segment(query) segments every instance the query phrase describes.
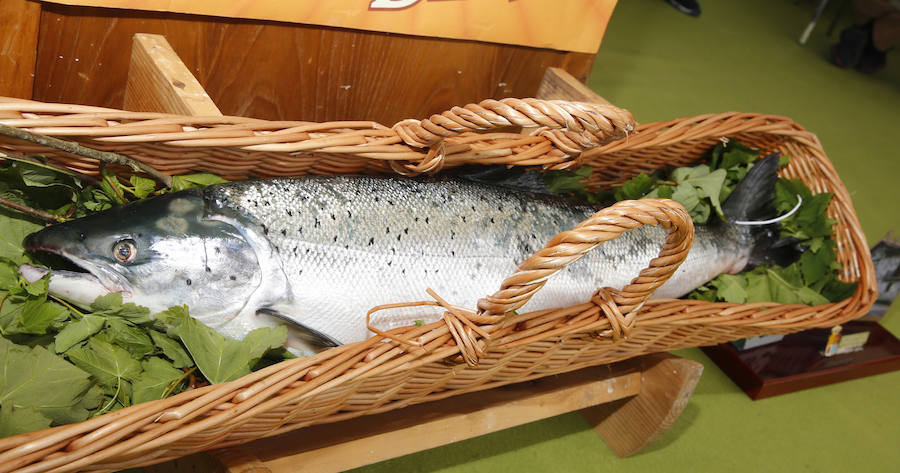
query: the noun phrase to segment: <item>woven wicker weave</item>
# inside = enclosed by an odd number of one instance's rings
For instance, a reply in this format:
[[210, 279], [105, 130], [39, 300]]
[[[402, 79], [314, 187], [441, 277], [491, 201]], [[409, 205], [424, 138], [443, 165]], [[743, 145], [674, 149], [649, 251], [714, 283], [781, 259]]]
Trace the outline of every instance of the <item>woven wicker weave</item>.
[[[452, 110], [424, 121], [406, 120], [390, 128], [371, 122], [273, 122], [235, 117], [190, 117], [3, 99], [0, 103], [0, 123], [80, 142], [93, 148], [123, 152], [169, 174], [208, 170], [232, 179], [317, 173], [398, 172], [412, 175], [467, 163], [502, 163], [556, 168], [594, 166], [590, 185], [605, 186], [663, 166], [692, 164], [720, 139], [735, 139], [767, 151], [781, 151], [793, 157], [781, 174], [803, 180], [813, 190], [835, 193], [828, 215], [834, 218], [841, 280], [859, 282], [855, 295], [843, 301], [824, 305], [735, 304], [680, 300], [645, 300], [674, 270], [689, 250], [693, 229], [685, 210], [670, 200], [625, 201], [603, 210], [574, 229], [559, 234], [527, 261], [492, 296], [470, 303], [472, 311], [450, 306], [434, 295], [447, 310], [445, 320], [425, 326], [394, 329], [386, 341], [381, 337], [332, 349], [313, 357], [284, 362], [230, 382], [186, 392], [168, 399], [138, 405], [76, 424], [0, 439], [0, 471], [107, 471], [159, 462], [206, 449], [233, 445], [313, 424], [331, 422], [660, 351], [711, 344], [756, 335], [782, 333], [842, 323], [866, 312], [876, 297], [874, 274], [867, 247], [847, 192], [815, 136], [787, 118], [767, 115], [727, 113], [635, 126], [630, 113], [612, 106], [532, 100], [489, 101]], [[623, 290], [600, 289], [591, 300], [574, 307], [506, 316], [541, 287], [541, 280], [603, 242], [643, 224], [660, 225], [670, 231], [662, 252]], [[1, 139], [0, 149], [41, 154], [85, 174], [98, 172], [97, 162], [10, 139]], [[526, 135], [511, 127], [526, 127]]]

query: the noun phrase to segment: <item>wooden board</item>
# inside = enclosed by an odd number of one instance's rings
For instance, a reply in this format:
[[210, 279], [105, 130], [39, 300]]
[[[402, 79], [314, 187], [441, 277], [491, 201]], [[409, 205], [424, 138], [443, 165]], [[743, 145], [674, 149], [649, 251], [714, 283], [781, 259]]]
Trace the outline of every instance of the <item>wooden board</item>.
[[41, 5], [37, 1], [17, 0], [0, 0], [0, 95], [28, 99], [32, 98], [32, 90], [34, 78], [36, 52], [38, 41], [38, 32]]
[[404, 118], [421, 118], [455, 106], [490, 98], [534, 96], [547, 67], [559, 67], [586, 81], [595, 55], [468, 41], [425, 38], [264, 21], [235, 20], [166, 13], [143, 12], [44, 4], [40, 28], [40, 43], [34, 92], [35, 100], [122, 107], [132, 39], [135, 33], [163, 34], [224, 114], [277, 120], [292, 119], [316, 121], [370, 119], [389, 125]]
[[222, 114], [200, 84], [187, 68], [163, 36], [137, 33], [134, 37], [124, 100], [124, 109], [135, 111], [162, 112], [198, 116], [216, 116]]
[[[229, 473], [310, 471], [319, 473], [338, 472], [497, 431], [511, 427], [635, 395], [641, 392], [642, 376], [638, 370], [640, 362], [627, 361], [616, 365], [595, 367], [495, 389], [468, 394], [341, 422], [309, 427], [268, 439], [261, 439], [238, 447], [210, 452], [221, 461]], [[191, 471], [209, 467], [209, 459], [200, 455], [192, 458], [148, 468], [148, 473], [169, 473]]]

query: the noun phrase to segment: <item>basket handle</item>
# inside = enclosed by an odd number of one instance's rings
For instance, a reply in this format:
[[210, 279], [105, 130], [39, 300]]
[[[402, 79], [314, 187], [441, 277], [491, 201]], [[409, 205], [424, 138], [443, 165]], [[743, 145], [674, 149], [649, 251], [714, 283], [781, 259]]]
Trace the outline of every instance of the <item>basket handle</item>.
[[634, 314], [653, 292], [667, 280], [685, 259], [694, 240], [694, 229], [691, 217], [680, 203], [667, 199], [644, 199], [638, 200], [622, 201], [601, 210], [571, 230], [556, 235], [545, 246], [519, 265], [515, 273], [504, 280], [499, 290], [494, 295], [478, 300], [478, 316], [507, 318], [514, 311], [520, 308], [538, 291], [542, 288], [548, 278], [583, 256], [602, 243], [616, 238], [626, 231], [645, 225], [658, 225], [669, 231], [659, 255], [650, 262], [631, 283], [621, 290], [602, 288], [598, 291], [601, 305], [624, 314], [623, 321], [626, 328], [630, 326]]
[[[507, 98], [499, 100], [490, 99], [477, 103], [453, 108], [424, 120], [409, 119], [400, 121], [392, 127], [396, 134], [409, 146], [421, 148], [432, 148], [428, 156], [443, 154], [439, 149], [445, 139], [456, 137], [464, 133], [476, 131], [487, 131], [515, 126], [534, 128], [529, 134], [542, 137], [550, 142], [557, 157], [575, 156], [587, 150], [627, 136], [637, 126], [634, 117], [629, 111], [609, 104], [605, 104], [552, 100]], [[424, 162], [419, 166], [402, 171], [430, 172], [440, 167], [433, 163], [428, 167]], [[533, 153], [523, 153], [534, 159]]]

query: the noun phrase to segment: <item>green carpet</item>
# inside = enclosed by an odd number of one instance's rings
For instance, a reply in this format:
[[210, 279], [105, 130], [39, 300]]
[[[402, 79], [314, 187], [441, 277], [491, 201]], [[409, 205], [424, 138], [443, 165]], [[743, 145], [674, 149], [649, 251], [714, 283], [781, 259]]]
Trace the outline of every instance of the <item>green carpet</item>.
[[[770, 113], [788, 116], [818, 135], [852, 196], [870, 244], [892, 229], [900, 233], [900, 146], [900, 52], [892, 52], [887, 69], [871, 76], [836, 68], [824, 60], [831, 40], [824, 35], [834, 11], [829, 10], [805, 47], [795, 43], [812, 10], [812, 2], [780, 0], [736, 1], [700, 1], [704, 10], [700, 19], [683, 16], [660, 0], [624, 0], [617, 6], [588, 85], [610, 101], [631, 110], [641, 123], [711, 112], [737, 111]], [[626, 459], [617, 458], [578, 414], [570, 414], [362, 468], [358, 472], [527, 472], [536, 471], [587, 472], [615, 471], [620, 473], [661, 471], [728, 472], [883, 472], [900, 470], [900, 371], [753, 402], [696, 348], [678, 353], [704, 363], [706, 369], [694, 396], [675, 426], [647, 451]], [[883, 323], [896, 334], [900, 334], [900, 307], [896, 304]]]

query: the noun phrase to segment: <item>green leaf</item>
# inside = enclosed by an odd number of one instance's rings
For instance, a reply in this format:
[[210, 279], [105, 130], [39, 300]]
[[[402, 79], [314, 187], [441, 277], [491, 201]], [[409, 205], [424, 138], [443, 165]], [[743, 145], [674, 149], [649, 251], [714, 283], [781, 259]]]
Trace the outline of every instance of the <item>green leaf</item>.
[[21, 162], [14, 165], [18, 171], [24, 184], [31, 187], [38, 187], [61, 186], [71, 187], [72, 180], [58, 171], [49, 168], [27, 163]]
[[103, 394], [103, 390], [98, 384], [93, 384], [91, 387], [75, 405], [69, 408], [62, 409], [58, 408], [46, 408], [42, 410], [52, 419], [54, 424], [61, 425], [80, 422], [90, 417], [93, 411], [98, 410], [102, 404]]
[[830, 301], [826, 297], [813, 290], [808, 287], [802, 287], [797, 290], [797, 294], [803, 304], [813, 305], [826, 304]]
[[45, 277], [35, 283], [12, 288], [0, 308], [0, 331], [6, 335], [17, 334], [29, 334], [40, 335], [46, 333], [51, 324], [58, 320], [62, 320], [69, 316], [66, 308], [53, 302], [46, 302], [47, 296], [46, 292], [47, 282]]
[[110, 317], [107, 322], [107, 328], [105, 332], [109, 338], [109, 342], [115, 345], [125, 349], [136, 359], [140, 359], [153, 352], [155, 347], [150, 337], [144, 329], [137, 327], [133, 324], [125, 320], [114, 317]]
[[194, 363], [179, 341], [171, 338], [167, 335], [155, 330], [149, 330], [149, 333], [154, 343], [162, 352], [165, 356], [171, 360], [174, 367], [179, 368], [185, 368], [194, 366]]
[[195, 361], [197, 366], [210, 383], [218, 383], [233, 380], [249, 373], [249, 359], [247, 351], [238, 341], [228, 339], [193, 318], [186, 318], [181, 321], [176, 328], [177, 333]]
[[58, 353], [63, 353], [73, 346], [80, 343], [98, 332], [105, 326], [106, 318], [88, 314], [79, 320], [68, 324], [55, 336], [55, 351]]
[[12, 288], [18, 285], [19, 279], [18, 270], [18, 266], [10, 260], [0, 258], [0, 291], [8, 291]]
[[7, 259], [16, 265], [32, 262], [26, 255], [22, 246], [22, 242], [26, 235], [42, 230], [43, 226], [21, 219], [16, 219], [0, 213], [0, 250], [0, 257]]
[[821, 250], [817, 253], [810, 251], [806, 251], [802, 253], [799, 262], [800, 268], [804, 281], [809, 284], [825, 278], [831, 273], [831, 269], [829, 265], [829, 261], [834, 261], [834, 256], [833, 252], [829, 255], [828, 251]]
[[166, 324], [176, 326], [177, 325], [189, 317], [188, 307], [185, 304], [180, 306], [173, 306], [164, 311], [154, 314], [152, 318]]
[[792, 284], [782, 277], [783, 276], [770, 268], [767, 272], [769, 279], [769, 284], [772, 295], [774, 301], [784, 304], [800, 304], [802, 301], [797, 294], [798, 285]]
[[672, 199], [675, 191], [675, 187], [668, 185], [661, 185], [656, 189], [658, 198], [663, 198]]
[[718, 298], [726, 302], [741, 303], [745, 303], [748, 298], [746, 287], [747, 281], [742, 275], [720, 274], [712, 283], [718, 290]]
[[256, 329], [247, 334], [241, 342], [242, 345], [246, 346], [247, 354], [249, 358], [248, 367], [252, 367], [267, 351], [283, 347], [288, 335], [287, 327], [283, 325], [279, 325], [273, 329], [263, 328]]
[[88, 344], [83, 347], [73, 347], [66, 354], [75, 365], [93, 375], [101, 385], [114, 388], [121, 379], [132, 381], [141, 371], [140, 363], [131, 356], [128, 351], [101, 340], [94, 336], [88, 340]]
[[5, 438], [50, 427], [51, 420], [33, 408], [29, 407], [15, 408], [12, 403], [5, 403], [0, 406], [0, 438]]
[[174, 191], [178, 191], [191, 188], [208, 186], [214, 184], [228, 182], [227, 180], [213, 174], [207, 173], [199, 173], [195, 174], [173, 176], [172, 189]]
[[154, 180], [134, 175], [132, 175], [129, 180], [133, 187], [133, 194], [139, 199], [143, 199], [149, 196], [153, 192], [155, 191], [156, 184]]
[[832, 302], [838, 302], [846, 299], [850, 297], [855, 293], [857, 286], [857, 282], [844, 282], [835, 278], [828, 281], [821, 290], [822, 295]]
[[101, 173], [101, 178], [99, 188], [100, 190], [108, 201], [118, 205], [126, 203], [124, 199], [125, 188], [114, 173], [104, 168]]
[[89, 378], [89, 374], [67, 362], [62, 358], [39, 346], [31, 348], [16, 345], [0, 336], [0, 405], [17, 407], [31, 407], [56, 421], [68, 415], [68, 411], [75, 409], [92, 383]]
[[122, 303], [122, 295], [118, 292], [114, 292], [103, 296], [97, 297], [90, 307], [93, 312], [97, 315], [102, 315], [110, 317], [120, 317], [137, 324], [145, 323], [151, 321], [149, 309], [132, 303]]
[[727, 175], [726, 170], [718, 169], [705, 176], [691, 178], [686, 181], [699, 189], [701, 196], [709, 198], [712, 205], [724, 220], [724, 216], [719, 199], [724, 182]]
[[628, 200], [639, 199], [641, 198], [650, 191], [656, 179], [646, 174], [642, 173], [625, 182], [616, 192], [615, 195], [616, 200]]
[[584, 191], [585, 185], [583, 181], [591, 175], [593, 169], [589, 167], [585, 167], [570, 171], [566, 170], [560, 171], [548, 171], [542, 174], [543, 179], [545, 184], [551, 192], [558, 194], [569, 194]]
[[28, 294], [35, 296], [44, 296], [48, 294], [49, 284], [49, 276], [45, 276], [31, 283], [25, 284], [24, 288]]
[[683, 205], [688, 212], [693, 211], [700, 203], [700, 196], [695, 187], [687, 183], [680, 183], [674, 190], [671, 196], [672, 199], [677, 201]]
[[204, 376], [212, 383], [231, 381], [249, 373], [252, 365], [269, 347], [282, 345], [286, 340], [286, 330], [273, 330], [262, 328], [250, 332], [243, 341], [228, 339], [195, 319], [179, 314], [174, 322], [175, 332], [181, 339]]
[[173, 367], [172, 364], [158, 357], [152, 357], [140, 363], [143, 369], [140, 375], [136, 378], [132, 386], [133, 391], [132, 400], [133, 404], [160, 399], [170, 386], [184, 375], [184, 372]]
[[769, 282], [770, 279], [767, 273], [756, 271], [744, 274], [747, 279], [747, 287], [746, 291], [747, 295], [747, 303], [760, 302], [777, 302], [772, 295], [771, 288]]
[[64, 319], [68, 317], [68, 309], [60, 304], [46, 301], [46, 296], [29, 299], [23, 306], [21, 319], [22, 333], [37, 334], [44, 334], [50, 325], [55, 321]]
[[723, 145], [724, 151], [721, 157], [721, 162], [717, 165], [712, 166], [714, 170], [720, 168], [725, 170], [744, 164], [749, 164], [756, 160], [760, 154], [759, 150], [751, 148], [735, 140], [730, 140], [728, 143]]

